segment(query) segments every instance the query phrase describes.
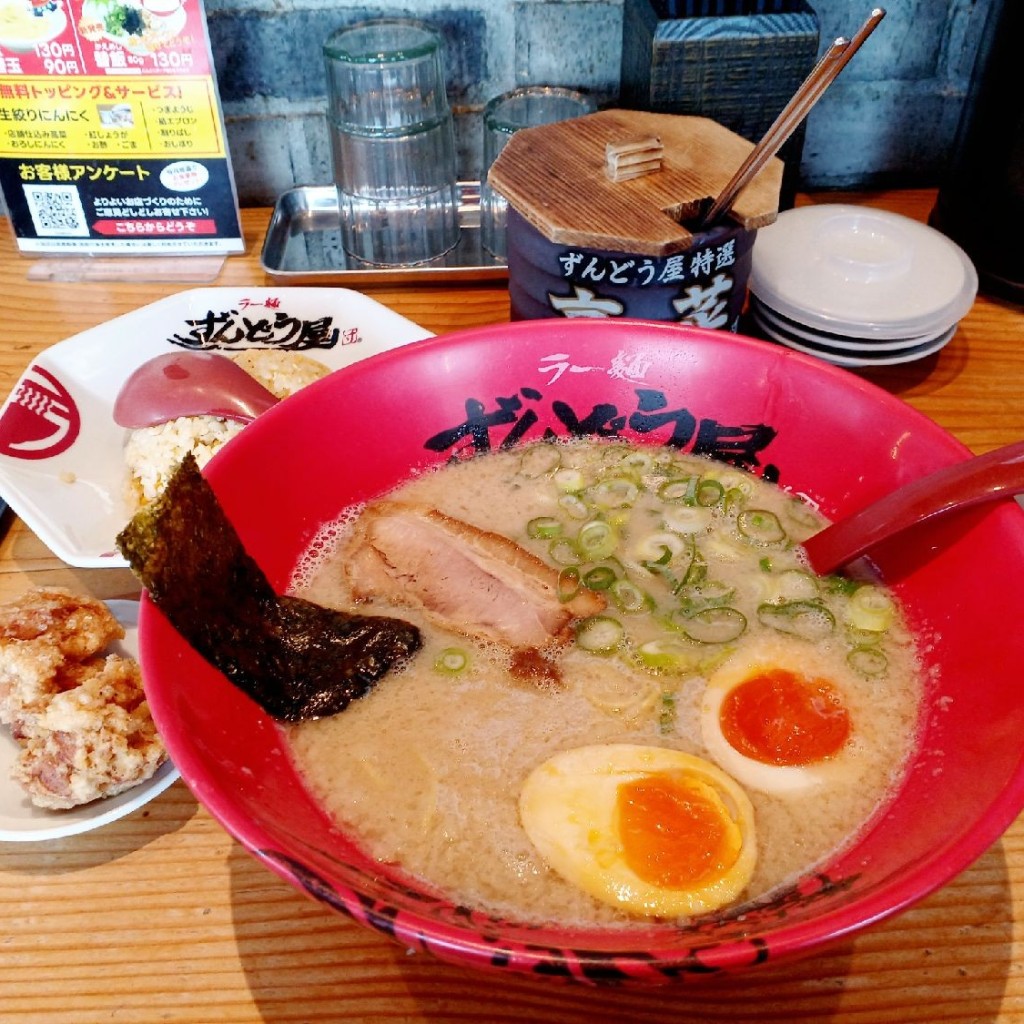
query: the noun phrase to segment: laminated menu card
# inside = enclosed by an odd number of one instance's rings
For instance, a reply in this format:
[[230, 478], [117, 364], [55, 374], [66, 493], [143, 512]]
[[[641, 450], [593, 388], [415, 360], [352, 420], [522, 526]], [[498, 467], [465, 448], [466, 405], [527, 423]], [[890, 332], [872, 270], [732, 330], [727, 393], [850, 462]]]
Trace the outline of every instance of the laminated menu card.
[[0, 183], [19, 250], [24, 253], [91, 256], [225, 254], [244, 249], [235, 186], [227, 149], [202, 0], [0, 0]]

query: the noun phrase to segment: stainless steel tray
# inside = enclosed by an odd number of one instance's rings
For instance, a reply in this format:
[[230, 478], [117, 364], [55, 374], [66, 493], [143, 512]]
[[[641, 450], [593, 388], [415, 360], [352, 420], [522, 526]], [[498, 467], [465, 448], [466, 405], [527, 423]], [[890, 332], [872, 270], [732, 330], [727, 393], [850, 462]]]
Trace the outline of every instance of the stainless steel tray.
[[396, 267], [369, 266], [349, 257], [342, 248], [340, 237], [340, 212], [334, 186], [304, 186], [287, 191], [279, 197], [270, 221], [261, 254], [261, 266], [271, 278], [283, 284], [322, 284], [336, 282], [348, 285], [390, 283], [404, 279], [419, 282], [460, 282], [501, 280], [507, 278], [507, 265], [483, 249], [480, 242], [479, 213], [479, 182], [459, 182], [461, 241], [446, 254], [428, 263]]

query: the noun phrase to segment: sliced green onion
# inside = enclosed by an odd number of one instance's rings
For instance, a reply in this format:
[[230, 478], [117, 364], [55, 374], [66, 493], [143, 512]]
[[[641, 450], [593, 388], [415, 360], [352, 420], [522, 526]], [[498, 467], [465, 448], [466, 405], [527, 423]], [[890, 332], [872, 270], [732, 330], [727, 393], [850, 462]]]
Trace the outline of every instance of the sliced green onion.
[[628, 445], [624, 443], [618, 442], [614, 443], [606, 444], [600, 454], [600, 460], [606, 468], [614, 468], [622, 459], [628, 455], [630, 450]]
[[[705, 583], [707, 576], [707, 561], [694, 543], [690, 562], [682, 581], [682, 585], [699, 585]], [[678, 592], [679, 588], [678, 586], [674, 588], [674, 592]]]
[[563, 537], [553, 539], [548, 550], [550, 558], [557, 564], [564, 566], [570, 566], [579, 564], [580, 558], [575, 544], [569, 539]]
[[891, 597], [884, 591], [877, 587], [865, 584], [861, 586], [853, 593], [846, 610], [846, 620], [856, 629], [871, 632], [883, 632], [891, 626], [895, 617], [895, 605]]
[[792, 498], [786, 505], [786, 512], [792, 520], [801, 526], [810, 529], [820, 529], [824, 520], [819, 513], [799, 498]]
[[735, 588], [725, 582], [714, 580], [705, 580], [687, 584], [678, 591], [677, 595], [680, 605], [688, 614], [707, 607], [719, 607], [728, 603], [735, 596]]
[[450, 674], [456, 674], [462, 672], [468, 665], [468, 657], [465, 651], [458, 648], [451, 647], [442, 650], [435, 661], [434, 668], [438, 671]]
[[603, 517], [614, 529], [619, 530], [624, 528], [630, 522], [631, 513], [631, 509], [623, 509], [619, 510], [612, 510], [604, 513]]
[[750, 557], [750, 545], [737, 538], [733, 540], [716, 533], [710, 535], [704, 540], [702, 545], [707, 554], [715, 559], [730, 563], [747, 562]]
[[572, 468], [563, 468], [554, 473], [553, 480], [558, 489], [567, 493], [578, 493], [585, 489], [586, 483], [586, 479], [580, 470]]
[[552, 539], [561, 535], [564, 526], [558, 519], [548, 516], [541, 516], [530, 520], [527, 524], [527, 535], [534, 539]]
[[557, 583], [557, 593], [560, 602], [565, 603], [572, 600], [578, 593], [582, 583], [579, 570], [574, 566], [567, 566], [560, 571]]
[[667, 528], [677, 533], [690, 534], [702, 533], [707, 530], [711, 522], [713, 514], [710, 509], [683, 505], [681, 506], [672, 506], [664, 510], [664, 523]]
[[706, 608], [691, 615], [682, 624], [683, 633], [696, 643], [729, 643], [746, 633], [746, 616], [736, 608], [722, 607], [720, 608]]
[[608, 616], [596, 615], [582, 620], [577, 625], [575, 631], [577, 644], [583, 649], [591, 653], [602, 654], [611, 654], [622, 642], [624, 635], [623, 625], [615, 619]]
[[783, 571], [778, 577], [776, 590], [778, 597], [784, 601], [810, 601], [816, 599], [819, 595], [819, 589], [817, 580], [813, 575], [803, 570], [792, 569]]
[[675, 503], [693, 503], [696, 477], [685, 477], [683, 478], [673, 478], [662, 483], [658, 489], [658, 495], [663, 501]]
[[634, 614], [653, 609], [654, 605], [653, 599], [645, 592], [628, 579], [618, 578], [610, 586], [610, 592], [614, 602], [619, 609], [627, 613]]
[[592, 520], [582, 525], [575, 540], [577, 552], [587, 560], [596, 561], [606, 558], [614, 552], [618, 543], [618, 536], [610, 524], [602, 520]]
[[635, 675], [623, 673], [596, 673], [584, 682], [583, 694], [587, 701], [607, 715], [630, 721], [650, 712], [660, 696], [660, 688], [653, 679], [638, 679]]
[[649, 471], [653, 462], [651, 455], [645, 452], [637, 451], [633, 451], [628, 453], [622, 457], [619, 464], [620, 468], [630, 473], [639, 475]]
[[590, 488], [590, 493], [595, 503], [603, 508], [619, 508], [629, 506], [635, 502], [639, 492], [639, 487], [636, 482], [628, 478], [618, 476], [601, 481]]
[[723, 507], [726, 514], [730, 516], [736, 515], [743, 509], [747, 502], [748, 498], [748, 494], [736, 486], [726, 490], [723, 502]]
[[557, 468], [561, 461], [561, 452], [556, 445], [548, 443], [541, 443], [525, 449], [520, 460], [520, 473], [526, 477], [533, 478], [544, 476]]
[[643, 644], [636, 650], [636, 659], [642, 667], [653, 671], [677, 673], [691, 670], [696, 663], [697, 657], [693, 648], [679, 641], [674, 640], [656, 639]]
[[747, 628], [747, 618], [737, 609], [729, 607], [709, 607], [697, 612], [680, 622], [680, 628], [688, 638], [698, 643], [715, 644], [731, 642], [739, 637]]
[[663, 692], [661, 699], [661, 708], [659, 716], [659, 732], [664, 735], [670, 733], [675, 725], [676, 717], [676, 694], [669, 692]]
[[587, 519], [590, 515], [591, 511], [582, 499], [577, 494], [567, 494], [559, 497], [558, 504], [570, 517], [579, 520]]
[[758, 544], [777, 544], [786, 539], [787, 535], [777, 516], [769, 510], [759, 509], [745, 509], [738, 514], [736, 521], [737, 528], [741, 535], [751, 542]]
[[737, 492], [745, 498], [751, 498], [755, 492], [755, 482], [748, 474], [738, 470], [727, 470], [717, 471], [712, 474], [722, 485], [725, 489], [727, 494], [731, 491]]
[[720, 482], [714, 479], [704, 478], [698, 483], [696, 491], [696, 501], [699, 506], [710, 507], [717, 505], [722, 499], [726, 491]]
[[781, 632], [809, 640], [823, 639], [832, 633], [835, 627], [835, 619], [831, 612], [820, 603], [804, 601], [794, 601], [780, 604], [766, 603], [759, 606], [757, 610], [758, 618], [760, 622]]
[[852, 595], [861, 584], [857, 581], [845, 576], [837, 575], [830, 575], [822, 578], [822, 584], [825, 590], [829, 593], [835, 593], [844, 594], [848, 596]]
[[633, 548], [633, 556], [644, 565], [665, 566], [674, 558], [693, 547], [693, 540], [691, 536], [685, 536], [669, 531], [657, 531], [649, 534], [642, 538]]
[[850, 652], [847, 657], [848, 664], [858, 673], [865, 676], [876, 676], [885, 672], [888, 662], [886, 655], [876, 647], [858, 647]]
[[598, 591], [609, 589], [617, 579], [615, 571], [609, 566], [598, 566], [588, 571], [582, 576], [582, 584], [591, 590]]

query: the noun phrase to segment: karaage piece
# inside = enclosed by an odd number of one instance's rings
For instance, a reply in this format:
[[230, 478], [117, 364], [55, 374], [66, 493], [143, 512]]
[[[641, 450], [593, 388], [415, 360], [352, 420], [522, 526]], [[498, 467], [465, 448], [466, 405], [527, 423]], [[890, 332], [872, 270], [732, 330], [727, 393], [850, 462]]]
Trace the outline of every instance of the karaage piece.
[[123, 638], [125, 634], [123, 627], [102, 601], [89, 597], [76, 595], [64, 588], [32, 588], [19, 600], [0, 606], [0, 645], [12, 640], [22, 641], [43, 638], [59, 649], [66, 657], [81, 660], [102, 650], [114, 641]]
[[112, 642], [124, 638], [125, 630], [103, 602], [59, 588], [35, 588], [17, 600], [0, 607], [0, 721], [8, 726], [21, 747], [12, 775], [38, 807], [65, 809], [120, 792], [149, 778], [166, 759], [166, 752], [153, 724], [143, 690], [139, 669], [134, 660], [106, 652]]
[[31, 728], [31, 722], [52, 696], [74, 684], [64, 670], [95, 655], [125, 635], [123, 627], [102, 601], [76, 595], [64, 588], [33, 588], [19, 599], [0, 606], [0, 723], [10, 726], [15, 737], [21, 740]]
[[122, 792], [152, 775], [167, 757], [149, 712], [136, 662], [113, 654], [91, 664], [91, 670], [81, 672], [79, 684], [52, 697], [38, 716], [18, 758], [13, 775], [37, 806], [62, 810]]

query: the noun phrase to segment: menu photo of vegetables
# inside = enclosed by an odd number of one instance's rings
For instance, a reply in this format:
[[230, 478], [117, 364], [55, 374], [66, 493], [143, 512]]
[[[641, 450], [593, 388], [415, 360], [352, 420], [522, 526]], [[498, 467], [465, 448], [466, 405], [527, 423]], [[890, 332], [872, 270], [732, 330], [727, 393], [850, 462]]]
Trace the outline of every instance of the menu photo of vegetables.
[[186, 26], [188, 18], [182, 0], [84, 0], [77, 29], [83, 38], [94, 43], [107, 39], [135, 53], [153, 53], [170, 43]]

